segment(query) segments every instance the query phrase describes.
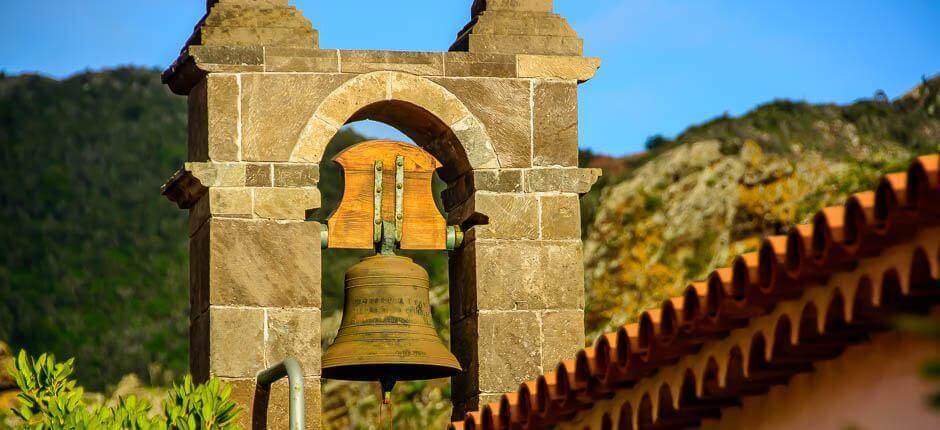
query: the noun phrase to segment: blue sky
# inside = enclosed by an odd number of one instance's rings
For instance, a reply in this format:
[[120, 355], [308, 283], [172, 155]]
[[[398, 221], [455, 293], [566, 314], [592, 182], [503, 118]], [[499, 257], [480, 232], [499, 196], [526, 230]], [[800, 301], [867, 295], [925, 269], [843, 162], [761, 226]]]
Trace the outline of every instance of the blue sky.
[[[792, 0], [779, 2], [684, 0], [556, 0], [556, 11], [566, 17], [585, 40], [586, 55], [602, 57], [603, 65], [596, 78], [581, 87], [581, 146], [615, 155], [640, 151], [647, 136], [658, 134], [673, 136], [686, 127], [725, 113], [736, 115], [776, 98], [845, 103], [884, 90], [891, 98], [903, 94], [924, 76], [940, 72], [940, 0], [851, 1], [847, 0], [820, 1]], [[0, 11], [0, 68], [8, 73], [35, 71], [62, 78], [78, 71], [130, 64], [163, 67], [171, 62], [204, 10], [204, 0], [131, 1], [127, 0], [1, 0]], [[470, 0], [365, 0], [359, 1], [293, 0], [320, 31], [321, 47], [351, 49], [444, 50], [468, 19]]]

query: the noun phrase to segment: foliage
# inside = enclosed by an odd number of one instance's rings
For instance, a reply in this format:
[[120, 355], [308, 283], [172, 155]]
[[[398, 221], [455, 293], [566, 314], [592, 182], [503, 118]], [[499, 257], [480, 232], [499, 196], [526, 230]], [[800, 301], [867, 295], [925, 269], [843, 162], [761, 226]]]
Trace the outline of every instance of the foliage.
[[194, 385], [190, 377], [186, 376], [182, 384], [172, 387], [163, 405], [163, 416], [154, 416], [151, 412], [152, 406], [146, 401], [133, 396], [119, 399], [118, 404], [114, 407], [86, 403], [84, 390], [72, 378], [74, 359], [59, 363], [52, 355], [43, 354], [36, 359], [30, 357], [22, 350], [9, 370], [21, 391], [18, 397], [21, 405], [12, 411], [21, 421], [17, 427], [40, 430], [69, 429], [133, 429], [146, 430], [177, 429], [184, 430], [237, 429], [235, 421], [240, 411], [229, 398], [231, 389], [214, 378], [204, 385]]
[[0, 337], [14, 347], [82, 357], [76, 377], [89, 389], [100, 390], [131, 372], [146, 377], [150, 363], [161, 363], [178, 375], [187, 371], [188, 321], [186, 214], [159, 196], [159, 187], [181, 165], [186, 155], [186, 100], [167, 91], [155, 70], [124, 68], [95, 73], [84, 73], [59, 81], [33, 75], [10, 76], [0, 79], [0, 165], [7, 180], [0, 181], [0, 241], [7, 246], [0, 258]]

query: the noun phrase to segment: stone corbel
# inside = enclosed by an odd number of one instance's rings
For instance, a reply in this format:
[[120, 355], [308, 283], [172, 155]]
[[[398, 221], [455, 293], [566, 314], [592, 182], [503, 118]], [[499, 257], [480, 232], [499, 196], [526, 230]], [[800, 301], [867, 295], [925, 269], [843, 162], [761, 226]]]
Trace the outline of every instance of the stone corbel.
[[178, 170], [161, 188], [161, 194], [174, 203], [181, 209], [191, 209], [208, 190], [192, 173], [184, 168]]

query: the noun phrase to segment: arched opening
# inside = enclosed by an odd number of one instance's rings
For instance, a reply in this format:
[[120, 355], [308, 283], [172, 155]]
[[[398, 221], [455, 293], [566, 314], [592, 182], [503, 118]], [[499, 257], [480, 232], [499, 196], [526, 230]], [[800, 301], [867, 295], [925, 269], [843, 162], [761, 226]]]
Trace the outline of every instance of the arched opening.
[[[323, 223], [334, 211], [343, 197], [343, 171], [332, 159], [341, 151], [360, 142], [377, 139], [400, 141], [416, 145], [429, 152], [445, 166], [434, 174], [433, 193], [438, 210], [447, 218], [442, 194], [450, 186], [442, 177], [448, 178], [452, 184], [470, 169], [470, 164], [456, 134], [431, 112], [408, 102], [389, 100], [368, 104], [350, 116], [345, 124], [326, 146], [320, 166], [321, 208], [311, 217]], [[452, 416], [450, 378], [425, 381], [399, 382], [393, 394], [393, 404], [409, 407], [392, 407], [394, 427], [409, 428], [444, 427]], [[381, 394], [375, 383], [359, 383], [323, 380], [323, 417], [328, 420], [335, 415], [362, 422], [343, 422], [339, 427], [374, 426], [386, 419], [381, 408]], [[322, 346], [324, 352], [332, 342], [341, 323], [344, 294], [344, 272], [363, 257], [374, 253], [370, 250], [326, 249], [322, 253]], [[438, 333], [444, 343], [450, 347], [451, 318], [450, 303], [452, 281], [448, 253], [441, 251], [400, 251], [396, 254], [410, 257], [429, 273], [431, 311]], [[453, 272], [462, 272], [458, 266]]]

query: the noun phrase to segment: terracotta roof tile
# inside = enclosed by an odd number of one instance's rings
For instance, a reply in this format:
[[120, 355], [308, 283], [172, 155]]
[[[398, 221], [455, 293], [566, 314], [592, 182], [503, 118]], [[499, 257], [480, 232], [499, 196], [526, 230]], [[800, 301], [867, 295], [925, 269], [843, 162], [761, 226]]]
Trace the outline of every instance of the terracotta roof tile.
[[[918, 157], [905, 172], [884, 175], [875, 191], [855, 194], [842, 206], [824, 208], [813, 217], [811, 224], [794, 226], [787, 235], [765, 237], [758, 252], [739, 255], [728, 268], [717, 269], [703, 282], [691, 283], [682, 296], [669, 299], [660, 308], [644, 312], [636, 322], [600, 336], [595, 343], [533, 381], [522, 382], [518, 390], [450, 425], [451, 429], [539, 429], [574, 418], [577, 413], [624, 390], [636, 390], [637, 402], [623, 402], [617, 428], [650, 428], [682, 428], [698, 424], [702, 418], [715, 417], [721, 407], [738, 404], [741, 396], [764, 393], [771, 384], [784, 383], [792, 374], [812, 371], [812, 362], [838, 356], [846, 345], [864, 340], [871, 331], [887, 328], [883, 320], [884, 309], [915, 309], [940, 300], [940, 291], [923, 287], [940, 278], [940, 228], [929, 229], [940, 224], [940, 154]], [[703, 354], [705, 343], [721, 343], [733, 328], [746, 328], [754, 318], [771, 318], [772, 332], [754, 331], [745, 347], [735, 345], [723, 356], [710, 356], [702, 369], [671, 366], [693, 354]], [[852, 297], [837, 287], [831, 295], [798, 300], [807, 288], [839, 277], [852, 286]], [[650, 375], [667, 367], [683, 372], [671, 383], [667, 381], [655, 388], [637, 390]], [[852, 271], [864, 259], [875, 256], [877, 271], [856, 276]], [[601, 428], [613, 428], [613, 417], [604, 415]], [[910, 243], [910, 252], [889, 247]], [[932, 300], [906, 300], [910, 296], [927, 297]]]

